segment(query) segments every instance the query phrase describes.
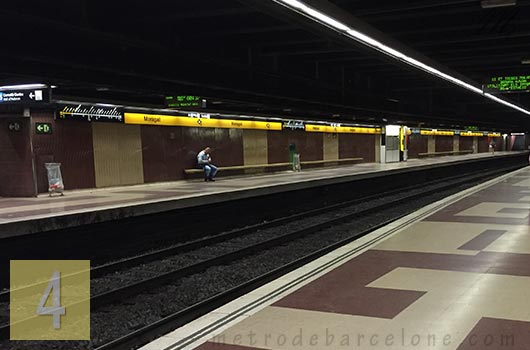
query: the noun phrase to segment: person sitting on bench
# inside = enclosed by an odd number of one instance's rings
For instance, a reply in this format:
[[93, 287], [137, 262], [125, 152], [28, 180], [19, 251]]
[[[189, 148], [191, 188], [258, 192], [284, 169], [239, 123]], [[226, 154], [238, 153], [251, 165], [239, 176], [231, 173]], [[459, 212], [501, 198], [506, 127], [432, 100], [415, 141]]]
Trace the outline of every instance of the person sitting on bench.
[[198, 153], [197, 158], [198, 165], [204, 170], [204, 174], [205, 176], [204, 181], [215, 181], [215, 179], [214, 178], [218, 170], [216, 166], [211, 163], [212, 161], [211, 156], [210, 158], [211, 149], [210, 147], [206, 147], [205, 149]]

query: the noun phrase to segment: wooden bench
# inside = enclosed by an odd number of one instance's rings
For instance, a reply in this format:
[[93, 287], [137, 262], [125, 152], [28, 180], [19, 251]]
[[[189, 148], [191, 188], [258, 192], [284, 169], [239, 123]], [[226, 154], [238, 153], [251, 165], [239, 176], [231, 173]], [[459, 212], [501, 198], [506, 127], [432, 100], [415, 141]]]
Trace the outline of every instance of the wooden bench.
[[[292, 170], [292, 163], [287, 162], [285, 163], [276, 163], [266, 164], [248, 165], [226, 166], [218, 167], [219, 171], [224, 173], [235, 174], [263, 173], [268, 172]], [[353, 163], [354, 162], [362, 161], [364, 158], [344, 158], [346, 159], [329, 160], [301, 161], [302, 169], [306, 166], [309, 167], [313, 167], [321, 165], [325, 166], [328, 165], [336, 165], [349, 162]], [[193, 175], [201, 175], [205, 172], [200, 168], [192, 168], [190, 169], [184, 169], [184, 172], [187, 177], [196, 177]]]
[[424, 157], [433, 157], [437, 156], [454, 155], [469, 154], [473, 153], [473, 150], [463, 150], [459, 151], [450, 151], [438, 152], [422, 153], [418, 153], [418, 156], [419, 158]]

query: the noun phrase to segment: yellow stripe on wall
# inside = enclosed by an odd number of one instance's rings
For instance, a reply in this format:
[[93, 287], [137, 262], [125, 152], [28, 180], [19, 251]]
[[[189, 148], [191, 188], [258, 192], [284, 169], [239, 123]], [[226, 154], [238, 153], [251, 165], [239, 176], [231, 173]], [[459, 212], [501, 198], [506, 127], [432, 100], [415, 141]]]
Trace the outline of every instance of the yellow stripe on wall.
[[269, 130], [282, 130], [282, 123], [278, 122], [273, 122], [246, 120], [239, 120], [204, 118], [193, 118], [185, 116], [176, 116], [134, 113], [125, 113], [124, 117], [126, 124], [169, 126], [198, 127], [211, 128], [225, 128], [246, 129]]
[[305, 129], [306, 132], [313, 132], [336, 133], [347, 133], [368, 134], [381, 134], [381, 128], [356, 127], [336, 127], [324, 125], [306, 124]]

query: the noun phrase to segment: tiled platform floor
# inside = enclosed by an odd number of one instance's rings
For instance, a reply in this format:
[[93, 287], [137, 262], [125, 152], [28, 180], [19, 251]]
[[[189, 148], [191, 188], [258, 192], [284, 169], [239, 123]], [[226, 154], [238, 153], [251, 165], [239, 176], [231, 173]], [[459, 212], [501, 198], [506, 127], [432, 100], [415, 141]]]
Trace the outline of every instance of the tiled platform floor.
[[[193, 323], [148, 346], [144, 350], [157, 348], [166, 350], [189, 349], [205, 350], [310, 349], [419, 349], [469, 350], [500, 349], [530, 350], [530, 168], [525, 168], [514, 173], [467, 191], [470, 195], [447, 199], [448, 205], [437, 203], [439, 210], [425, 208], [393, 225], [395, 231], [385, 239], [350, 257], [295, 288], [260, 307], [245, 307], [282, 288], [303, 277], [285, 277], [254, 298], [250, 295], [232, 311], [218, 311], [217, 324], [232, 317], [232, 322], [210, 335], [210, 341], [204, 342], [204, 331], [200, 342], [186, 343], [185, 338], [208, 328], [208, 318]], [[299, 276], [306, 276], [318, 266], [300, 268]], [[351, 246], [340, 248], [344, 251], [357, 249], [355, 241]], [[339, 253], [333, 253], [327, 259], [336, 259]], [[237, 319], [235, 310], [245, 310]], [[384, 234], [384, 229], [370, 235]]]
[[[214, 194], [220, 194], [264, 187], [269, 188], [301, 182], [342, 177], [377, 172], [458, 161], [475, 158], [492, 157], [487, 153], [469, 155], [409, 160], [408, 162], [385, 164], [370, 163], [332, 168], [307, 170], [298, 173], [286, 172], [268, 175], [224, 178], [220, 177], [216, 183], [205, 183], [199, 180], [185, 181], [157, 184], [91, 190], [71, 191], [66, 191], [63, 197], [57, 196], [50, 198], [47, 194], [34, 198], [0, 198], [0, 224], [24, 221], [33, 219], [53, 217], [76, 213], [91, 212], [108, 209], [119, 208], [141, 204], [158, 203], [194, 197], [199, 198]], [[497, 152], [494, 156], [502, 156], [509, 152]]]

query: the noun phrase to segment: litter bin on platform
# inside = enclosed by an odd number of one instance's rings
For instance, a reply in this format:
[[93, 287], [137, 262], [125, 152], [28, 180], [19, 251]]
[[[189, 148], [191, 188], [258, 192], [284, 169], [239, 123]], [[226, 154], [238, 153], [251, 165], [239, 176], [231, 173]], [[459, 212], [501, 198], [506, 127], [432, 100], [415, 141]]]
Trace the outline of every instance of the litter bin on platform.
[[292, 163], [293, 167], [293, 171], [301, 171], [301, 167], [300, 154], [298, 153], [294, 153], [293, 155], [293, 159]]
[[63, 196], [64, 186], [60, 168], [61, 163], [44, 163], [47, 171], [48, 183], [49, 184], [48, 188], [50, 197], [54, 193], [59, 193]]

